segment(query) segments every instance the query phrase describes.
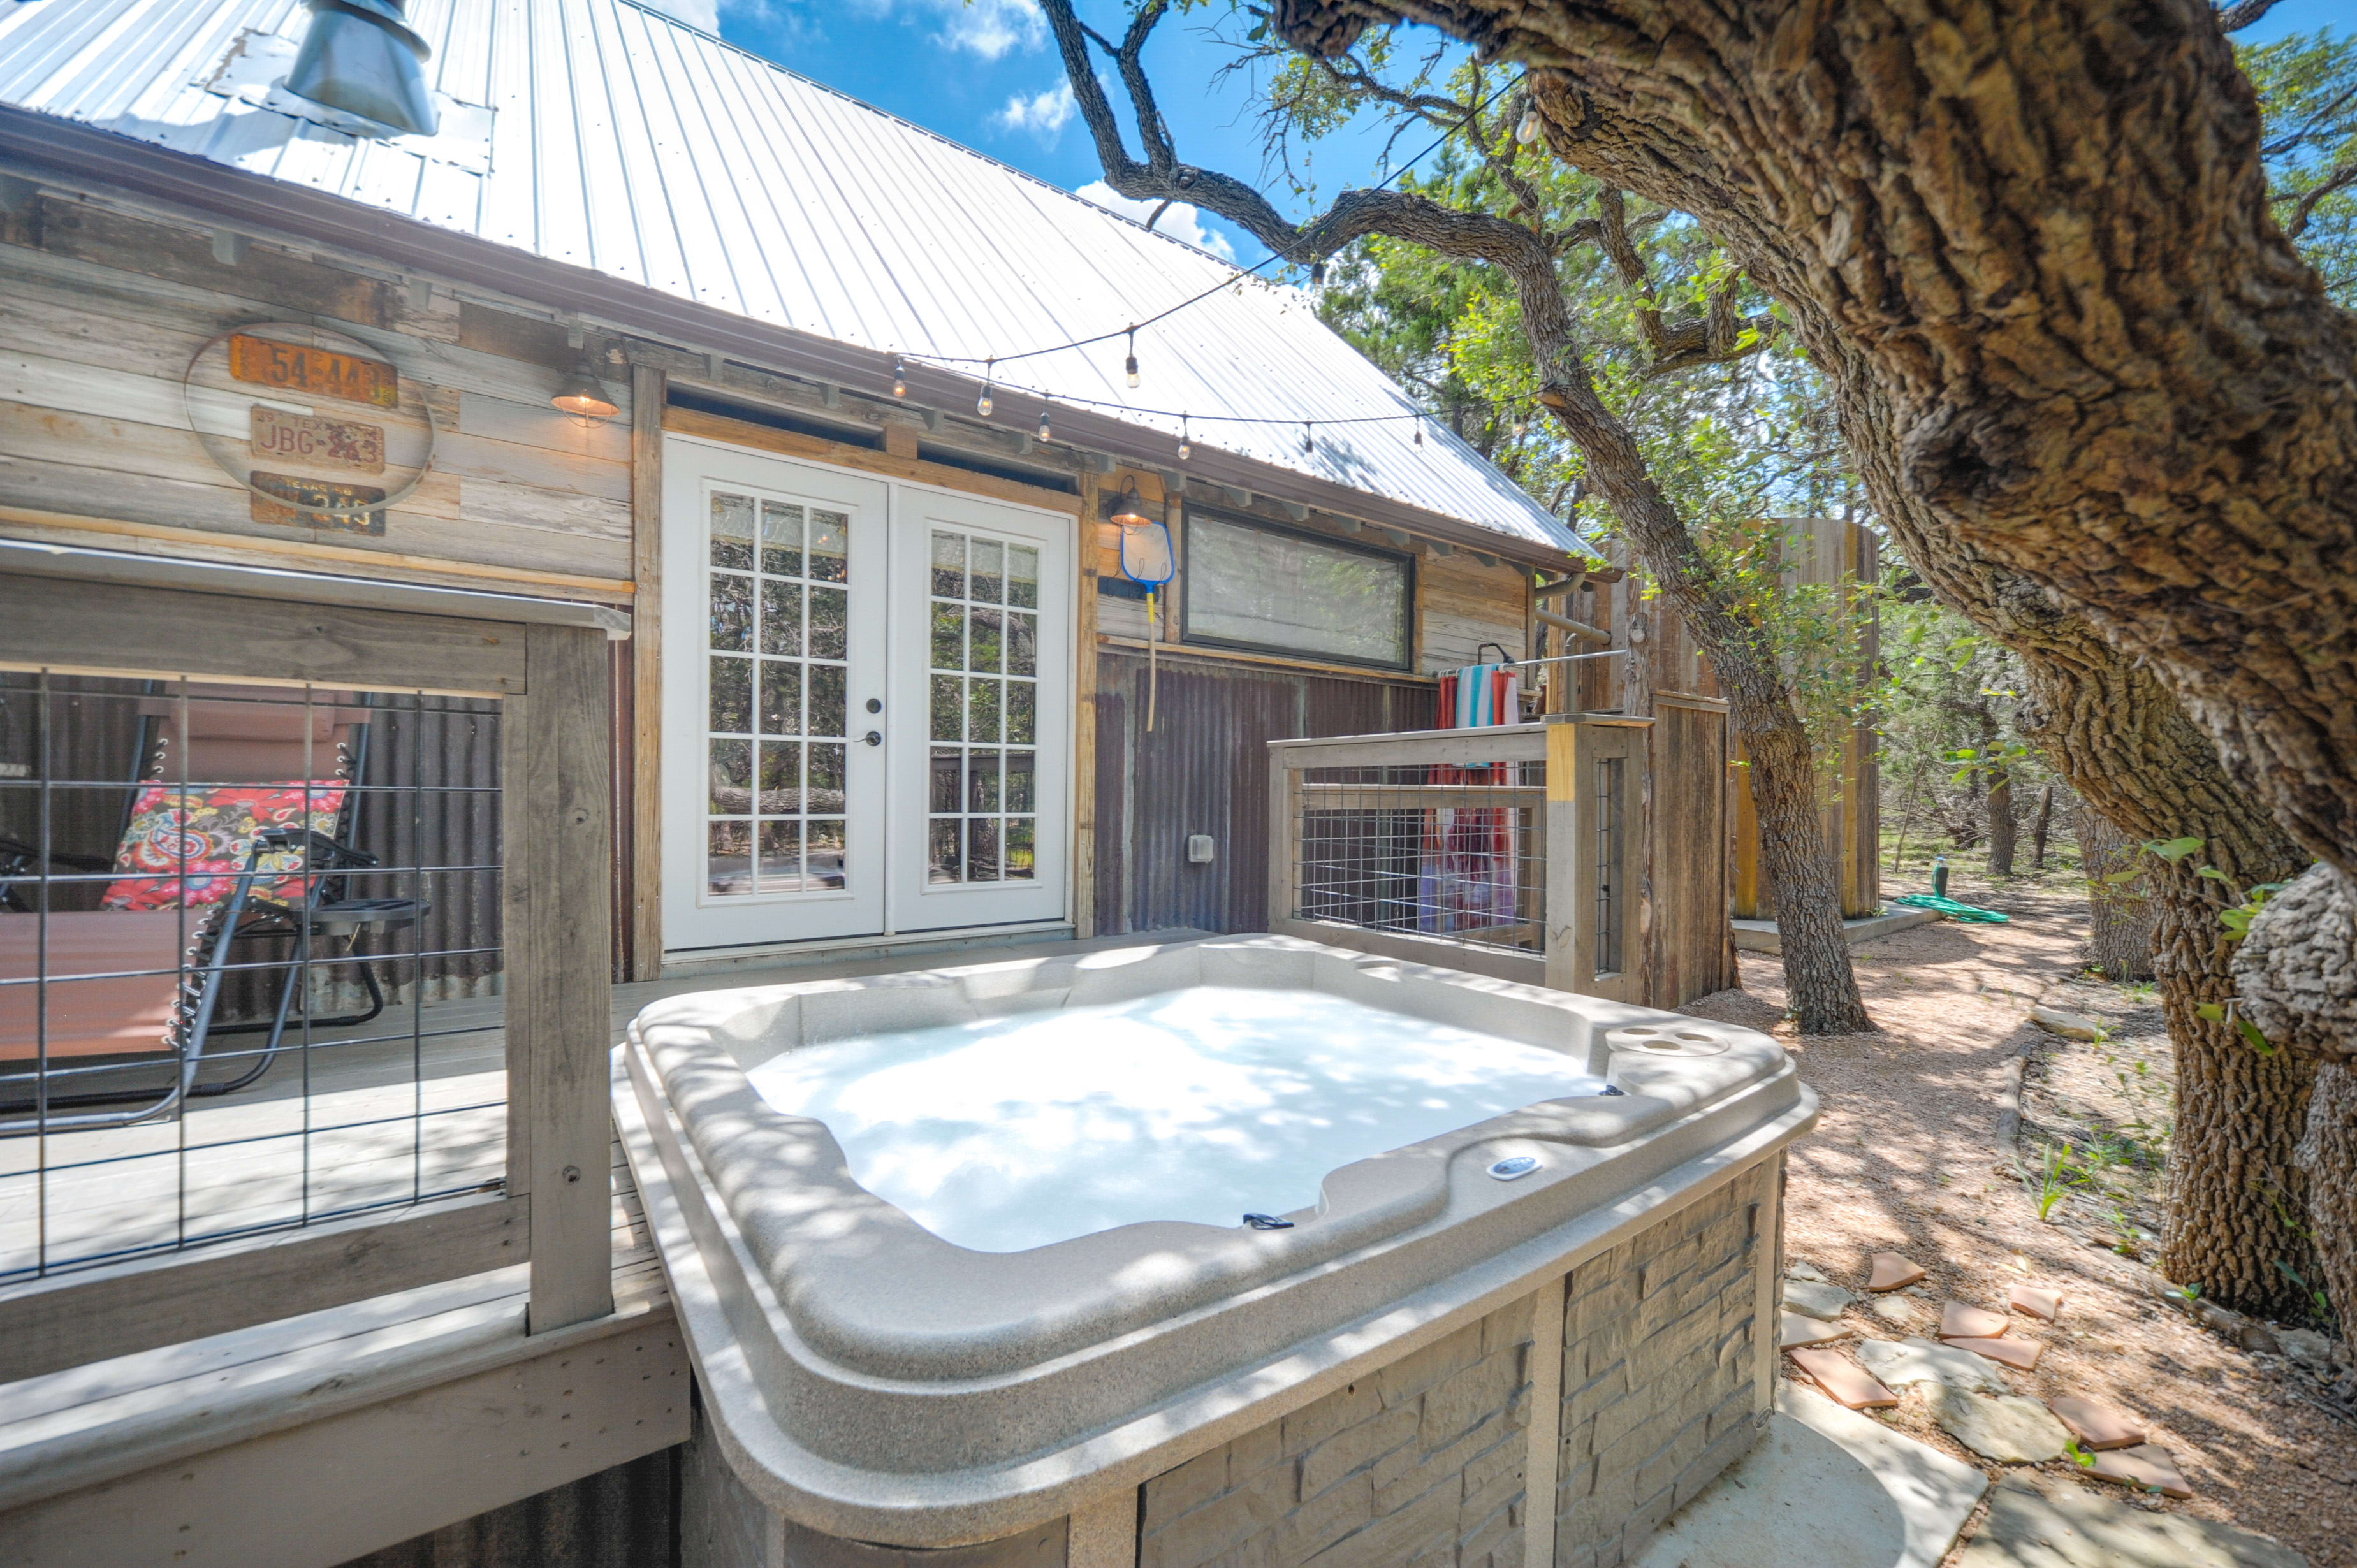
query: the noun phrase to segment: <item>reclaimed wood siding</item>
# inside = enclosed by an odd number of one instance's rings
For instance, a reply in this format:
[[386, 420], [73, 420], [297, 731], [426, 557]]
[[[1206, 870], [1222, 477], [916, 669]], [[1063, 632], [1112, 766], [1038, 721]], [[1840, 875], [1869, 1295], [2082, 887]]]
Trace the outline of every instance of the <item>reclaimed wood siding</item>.
[[1728, 717], [1719, 705], [1665, 694], [1657, 696], [1650, 740], [1646, 929], [1643, 953], [1649, 971], [1644, 990], [1650, 1004], [1669, 1008], [1737, 983], [1728, 912], [1727, 867], [1731, 844]]
[[[540, 334], [489, 332], [482, 318], [526, 319], [458, 302], [440, 289], [421, 303], [405, 288], [256, 242], [234, 266], [213, 261], [206, 235], [44, 195], [34, 220], [10, 223], [0, 245], [0, 532], [110, 547], [160, 548], [197, 557], [577, 596], [625, 598], [631, 570], [630, 374], [613, 359], [601, 365], [620, 413], [604, 425], [583, 427], [547, 404], [563, 372], [517, 353], [544, 350], [553, 322], [527, 321]], [[431, 472], [409, 499], [390, 510], [383, 535], [255, 521], [247, 491], [214, 457], [246, 467], [243, 408], [258, 398], [288, 403], [277, 390], [230, 383], [195, 394], [196, 431], [181, 377], [206, 340], [238, 325], [307, 316], [393, 361], [402, 375], [402, 405], [369, 421], [387, 427], [388, 472], [351, 478], [397, 492], [424, 445], [426, 407], [439, 424]], [[107, 530], [29, 515], [117, 524]], [[334, 403], [337, 417], [363, 417]]]
[[[1094, 783], [1096, 929], [1101, 935], [1182, 925], [1225, 932], [1263, 929], [1266, 925], [1268, 817], [1266, 743], [1272, 739], [1383, 733], [1432, 727], [1435, 694], [1431, 687], [1168, 657], [1161, 659], [1156, 728], [1145, 732], [1147, 671], [1144, 655], [1106, 650], [1099, 654]], [[1207, 865], [1186, 862], [1186, 840], [1195, 832], [1212, 836], [1216, 858]]]

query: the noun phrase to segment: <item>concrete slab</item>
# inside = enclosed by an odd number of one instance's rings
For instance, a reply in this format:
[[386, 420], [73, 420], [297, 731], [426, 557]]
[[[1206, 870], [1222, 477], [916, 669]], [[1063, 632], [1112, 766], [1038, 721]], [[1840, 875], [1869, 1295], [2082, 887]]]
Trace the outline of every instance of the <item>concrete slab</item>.
[[1955, 1568], [2309, 1568], [2306, 1556], [2267, 1538], [2179, 1513], [2147, 1511], [2056, 1477], [2022, 1476], [2006, 1478], [1993, 1492], [1989, 1513], [1959, 1558]]
[[[1935, 911], [1909, 908], [1890, 908], [1879, 915], [1845, 919], [1843, 925], [1846, 940], [1852, 946], [1934, 921], [1941, 918]], [[1775, 921], [1737, 918], [1732, 921], [1734, 944], [1738, 950], [1773, 954], [1781, 951]]]
[[1635, 1568], [1934, 1568], [1953, 1543], [1988, 1484], [1979, 1471], [1803, 1388], [1780, 1381], [1777, 1410], [1757, 1445], [1663, 1527], [1635, 1562]]

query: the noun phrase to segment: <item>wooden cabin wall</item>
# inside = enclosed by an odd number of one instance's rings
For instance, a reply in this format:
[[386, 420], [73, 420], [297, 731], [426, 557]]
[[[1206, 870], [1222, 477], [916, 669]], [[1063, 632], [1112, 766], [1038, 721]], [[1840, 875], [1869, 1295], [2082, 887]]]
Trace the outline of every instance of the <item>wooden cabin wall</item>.
[[[1144, 653], [1110, 649], [1100, 651], [1094, 709], [1095, 929], [1100, 935], [1184, 925], [1222, 932], [1266, 929], [1267, 741], [1284, 738], [1358, 735], [1433, 727], [1437, 694], [1433, 685], [1328, 674], [1169, 653], [1160, 655], [1154, 730], [1146, 731], [1148, 672]], [[1208, 865], [1187, 863], [1186, 840], [1195, 832], [1212, 836], [1216, 856]]]
[[[422, 299], [400, 285], [255, 242], [235, 264], [215, 261], [207, 235], [45, 193], [32, 218], [12, 223], [0, 246], [0, 334], [10, 346], [0, 376], [0, 521], [11, 534], [113, 548], [158, 548], [199, 558], [622, 602], [631, 596], [628, 375], [613, 345], [591, 345], [622, 412], [613, 422], [586, 428], [548, 405], [565, 372], [551, 362], [570, 352], [563, 327], [458, 301], [439, 289]], [[426, 404], [439, 424], [431, 472], [408, 501], [389, 510], [382, 535], [256, 521], [252, 496], [211, 455], [235, 461], [245, 442], [189, 432], [181, 378], [202, 344], [237, 325], [309, 317], [374, 349], [400, 370], [404, 403], [382, 419], [395, 452], [404, 429], [421, 431]], [[384, 489], [399, 488], [390, 452]]]

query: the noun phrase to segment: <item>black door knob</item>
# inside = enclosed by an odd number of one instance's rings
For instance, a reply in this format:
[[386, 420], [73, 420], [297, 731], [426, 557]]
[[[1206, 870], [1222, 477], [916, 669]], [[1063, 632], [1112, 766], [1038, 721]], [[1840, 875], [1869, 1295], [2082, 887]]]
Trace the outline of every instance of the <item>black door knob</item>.
[[872, 697], [866, 702], [866, 710], [871, 714], [880, 713], [883, 704], [879, 699]]

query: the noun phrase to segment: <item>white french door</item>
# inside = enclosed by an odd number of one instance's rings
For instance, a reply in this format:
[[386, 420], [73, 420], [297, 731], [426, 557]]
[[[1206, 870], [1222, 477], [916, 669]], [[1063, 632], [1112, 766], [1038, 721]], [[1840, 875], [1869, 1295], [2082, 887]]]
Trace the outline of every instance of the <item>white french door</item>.
[[662, 605], [662, 904], [665, 950], [688, 950], [1053, 920], [1066, 916], [1071, 766], [1071, 517], [672, 435], [665, 443]]
[[893, 745], [888, 908], [895, 930], [909, 931], [1061, 918], [1066, 912], [1071, 618], [1071, 517], [912, 485], [896, 487], [892, 586]]
[[884, 821], [873, 806], [887, 788], [882, 733], [867, 708], [885, 695], [888, 490], [880, 480], [676, 436], [665, 440], [662, 723], [664, 947], [683, 950], [855, 935], [880, 929], [884, 905]]

